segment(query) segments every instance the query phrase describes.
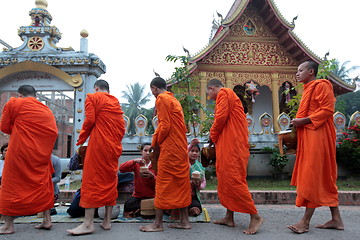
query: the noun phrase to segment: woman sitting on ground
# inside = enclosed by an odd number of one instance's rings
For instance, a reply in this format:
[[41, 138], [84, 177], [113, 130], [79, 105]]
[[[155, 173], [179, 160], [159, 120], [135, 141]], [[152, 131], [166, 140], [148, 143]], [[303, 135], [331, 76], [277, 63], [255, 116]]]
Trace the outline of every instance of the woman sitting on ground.
[[189, 207], [188, 206], [189, 212], [189, 216], [197, 216], [201, 214], [202, 210], [202, 208], [200, 198], [200, 190], [204, 189], [206, 187], [205, 170], [205, 169], [198, 160], [200, 155], [200, 150], [201, 150], [199, 145], [200, 141], [197, 139], [193, 139], [189, 145], [188, 148], [188, 154], [190, 166], [191, 185], [192, 191], [192, 201]]

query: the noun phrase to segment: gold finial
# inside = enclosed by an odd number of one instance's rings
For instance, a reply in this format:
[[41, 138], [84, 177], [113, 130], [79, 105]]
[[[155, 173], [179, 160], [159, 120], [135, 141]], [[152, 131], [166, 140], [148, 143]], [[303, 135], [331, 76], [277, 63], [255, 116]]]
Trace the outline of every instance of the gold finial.
[[86, 38], [87, 38], [89, 34], [87, 30], [85, 29], [81, 30], [80, 33], [81, 37]]
[[48, 2], [45, 0], [35, 0], [36, 8], [40, 8], [46, 10], [47, 6], [48, 6]]

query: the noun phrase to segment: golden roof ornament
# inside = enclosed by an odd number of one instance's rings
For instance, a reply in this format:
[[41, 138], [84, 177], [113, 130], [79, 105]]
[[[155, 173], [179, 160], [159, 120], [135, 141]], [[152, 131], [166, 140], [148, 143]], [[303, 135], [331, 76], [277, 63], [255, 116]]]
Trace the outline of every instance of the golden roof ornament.
[[36, 8], [38, 8], [46, 10], [47, 6], [48, 6], [48, 2], [45, 0], [35, 0]]
[[89, 34], [87, 30], [85, 29], [84, 29], [80, 31], [80, 36], [84, 38], [87, 38]]

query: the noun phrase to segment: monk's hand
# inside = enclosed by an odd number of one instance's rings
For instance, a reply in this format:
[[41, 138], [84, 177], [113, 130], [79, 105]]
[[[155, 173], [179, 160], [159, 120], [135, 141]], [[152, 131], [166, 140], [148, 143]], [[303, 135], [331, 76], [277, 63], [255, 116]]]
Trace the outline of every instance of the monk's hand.
[[293, 127], [298, 127], [303, 125], [311, 123], [311, 122], [310, 118], [306, 117], [307, 118], [296, 118], [291, 121], [291, 125], [295, 126]]

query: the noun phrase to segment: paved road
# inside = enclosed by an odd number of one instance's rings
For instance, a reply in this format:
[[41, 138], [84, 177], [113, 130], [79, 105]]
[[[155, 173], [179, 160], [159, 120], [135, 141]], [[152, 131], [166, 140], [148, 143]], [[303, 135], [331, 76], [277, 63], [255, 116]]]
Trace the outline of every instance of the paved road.
[[[327, 221], [330, 216], [328, 208], [320, 208], [316, 210], [311, 225], [309, 233], [299, 235], [291, 232], [286, 226], [297, 222], [303, 213], [304, 209], [288, 205], [257, 205], [259, 213], [266, 219], [261, 229], [256, 235], [250, 236], [243, 235], [242, 230], [248, 225], [249, 217], [245, 214], [236, 213], [235, 218], [237, 226], [232, 228], [211, 223], [192, 223], [192, 230], [184, 230], [170, 229], [166, 227], [164, 232], [156, 233], [144, 233], [139, 231], [139, 226], [144, 224], [126, 223], [114, 223], [113, 228], [109, 231], [105, 231], [100, 228], [98, 222], [96, 225], [96, 231], [93, 235], [77, 236], [68, 236], [65, 230], [77, 226], [77, 223], [54, 223], [53, 229], [49, 231], [45, 230], [36, 230], [32, 227], [36, 224], [16, 224], [16, 233], [8, 236], [0, 236], [0, 238], [5, 240], [10, 239], [23, 240], [28, 239], [35, 240], [86, 239], [102, 240], [113, 239], [124, 239], [128, 240], [139, 239], [154, 240], [152, 239], [167, 240], [179, 239], [216, 240], [248, 239], [255, 240], [261, 239], [272, 240], [339, 240], [360, 240], [360, 207], [356, 206], [342, 206], [340, 209], [346, 228], [344, 231], [315, 229], [314, 225]], [[219, 205], [208, 204], [203, 206], [208, 209], [212, 220], [220, 218], [224, 216], [225, 210]]]

